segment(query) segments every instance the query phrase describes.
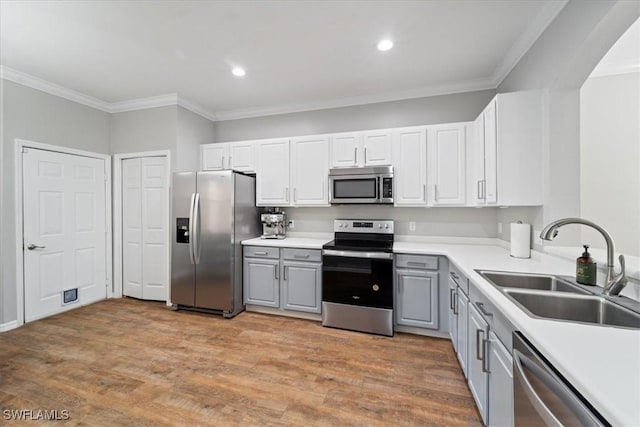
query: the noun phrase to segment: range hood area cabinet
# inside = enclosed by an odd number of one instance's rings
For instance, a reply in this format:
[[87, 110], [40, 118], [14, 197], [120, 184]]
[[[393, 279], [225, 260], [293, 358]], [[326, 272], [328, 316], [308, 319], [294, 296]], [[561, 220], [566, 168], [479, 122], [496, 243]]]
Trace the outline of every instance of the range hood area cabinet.
[[543, 103], [541, 90], [499, 94], [492, 100], [474, 122], [473, 141], [469, 148], [473, 166], [468, 169], [475, 174], [471, 186], [475, 206], [534, 206], [543, 204]]
[[392, 164], [392, 130], [388, 129], [342, 133], [330, 135], [330, 144], [331, 160], [330, 164], [331, 168], [353, 167], [387, 166]]

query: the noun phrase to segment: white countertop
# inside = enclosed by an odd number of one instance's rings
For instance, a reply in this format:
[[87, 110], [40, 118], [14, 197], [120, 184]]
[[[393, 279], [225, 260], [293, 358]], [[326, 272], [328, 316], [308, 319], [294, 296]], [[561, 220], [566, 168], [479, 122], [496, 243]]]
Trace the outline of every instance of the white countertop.
[[[640, 330], [635, 330], [532, 318], [522, 311], [503, 294], [478, 274], [475, 269], [554, 274], [571, 276], [575, 274], [575, 263], [559, 257], [533, 251], [530, 259], [510, 258], [508, 250], [498, 245], [494, 239], [478, 239], [416, 238], [397, 236], [394, 246], [394, 253], [444, 255], [452, 262], [494, 303], [499, 307], [508, 318], [591, 404], [613, 425], [628, 426], [640, 426]], [[256, 238], [243, 241], [243, 245], [317, 249], [334, 238], [331, 234], [304, 234], [293, 234], [282, 240]]]
[[275, 247], [288, 248], [322, 249], [322, 246], [332, 240], [333, 240], [333, 235], [328, 235], [317, 233], [319, 234], [299, 235], [291, 236], [284, 239], [267, 239], [255, 238], [242, 241], [242, 245]]
[[455, 244], [397, 241], [394, 245], [394, 253], [430, 254], [447, 256], [488, 298], [498, 306], [509, 319], [590, 403], [613, 425], [628, 426], [640, 426], [640, 330], [635, 330], [531, 318], [521, 310], [498, 290], [473, 270], [480, 269], [570, 275], [575, 274], [575, 263], [554, 256], [533, 252], [533, 259], [518, 259], [510, 257], [508, 250], [498, 246], [490, 245]]

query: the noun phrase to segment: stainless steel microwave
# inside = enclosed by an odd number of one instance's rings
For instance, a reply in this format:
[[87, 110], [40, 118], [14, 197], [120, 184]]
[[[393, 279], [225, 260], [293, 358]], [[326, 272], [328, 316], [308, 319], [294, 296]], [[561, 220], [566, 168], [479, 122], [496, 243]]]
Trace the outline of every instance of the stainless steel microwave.
[[330, 203], [335, 204], [393, 204], [393, 168], [390, 166], [382, 166], [380, 167], [348, 168], [339, 168], [331, 169], [329, 173], [329, 195]]

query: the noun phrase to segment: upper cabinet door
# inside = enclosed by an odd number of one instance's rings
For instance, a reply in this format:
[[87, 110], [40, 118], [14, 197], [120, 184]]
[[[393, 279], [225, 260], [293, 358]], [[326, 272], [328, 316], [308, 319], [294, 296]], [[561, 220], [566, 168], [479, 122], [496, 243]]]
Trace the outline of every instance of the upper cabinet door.
[[295, 138], [291, 140], [291, 149], [292, 193], [292, 205], [298, 206], [315, 205], [328, 205], [328, 184], [329, 162], [329, 136], [313, 136], [309, 137]]
[[497, 204], [497, 128], [496, 105], [496, 98], [485, 108], [483, 113], [484, 129], [484, 141], [485, 177], [482, 190], [485, 203], [490, 204]]
[[453, 124], [437, 125], [428, 127], [429, 137], [429, 144], [431, 180], [433, 187], [431, 203], [435, 206], [446, 205], [466, 205], [466, 199], [466, 123], [455, 123]]
[[291, 202], [290, 185], [290, 173], [289, 160], [290, 156], [288, 139], [275, 139], [269, 140], [259, 141], [257, 145], [258, 162], [256, 184], [256, 204], [259, 206], [289, 206]]
[[201, 166], [202, 170], [220, 170], [229, 169], [229, 143], [216, 143], [214, 144], [201, 145]]
[[394, 202], [395, 206], [425, 206], [427, 202], [427, 139], [425, 127], [410, 127], [412, 128], [395, 129], [393, 132], [393, 147], [394, 185]]
[[363, 157], [362, 165], [367, 166], [387, 165], [385, 166], [392, 165], [391, 130], [380, 130], [376, 131], [371, 131], [363, 132]]
[[355, 167], [360, 165], [359, 159], [363, 156], [362, 143], [362, 133], [341, 133], [332, 135], [330, 137], [331, 167], [333, 168], [346, 167]]
[[484, 115], [481, 113], [474, 122], [472, 127], [473, 131], [473, 138], [468, 139], [467, 153], [468, 151], [471, 167], [468, 171], [472, 173], [472, 179], [470, 182], [469, 191], [472, 192], [471, 203], [474, 205], [480, 205], [484, 204], [484, 192], [483, 188], [485, 180], [485, 156], [484, 133]]
[[255, 141], [244, 141], [242, 142], [238, 142], [230, 143], [229, 158], [230, 169], [231, 169], [243, 172], [255, 172]]

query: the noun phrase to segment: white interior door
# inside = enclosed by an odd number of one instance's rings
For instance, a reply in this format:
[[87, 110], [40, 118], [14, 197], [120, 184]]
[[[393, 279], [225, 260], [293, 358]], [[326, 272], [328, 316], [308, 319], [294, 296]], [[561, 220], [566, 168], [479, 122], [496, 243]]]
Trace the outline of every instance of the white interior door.
[[123, 282], [123, 295], [149, 300], [167, 300], [168, 276], [166, 267], [169, 261], [167, 255], [168, 217], [168, 167], [166, 157], [144, 157], [122, 160], [122, 188], [123, 256], [122, 262]]
[[[106, 203], [105, 160], [30, 148], [24, 148], [23, 153], [23, 215], [24, 259], [24, 299], [25, 321], [31, 321], [106, 298]], [[64, 293], [71, 301], [65, 303]], [[77, 299], [72, 299], [75, 288]]]

